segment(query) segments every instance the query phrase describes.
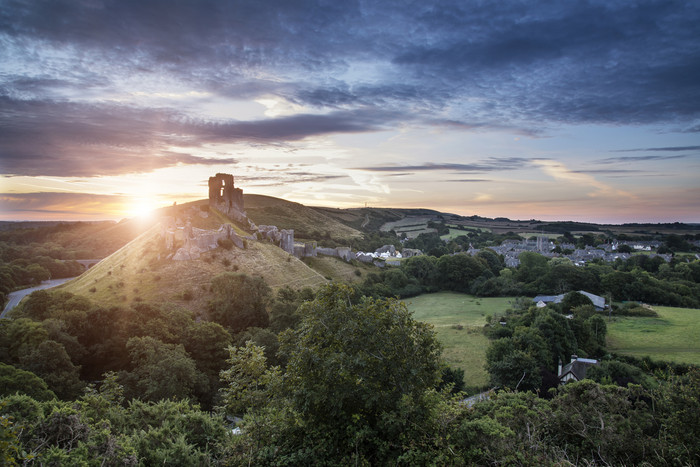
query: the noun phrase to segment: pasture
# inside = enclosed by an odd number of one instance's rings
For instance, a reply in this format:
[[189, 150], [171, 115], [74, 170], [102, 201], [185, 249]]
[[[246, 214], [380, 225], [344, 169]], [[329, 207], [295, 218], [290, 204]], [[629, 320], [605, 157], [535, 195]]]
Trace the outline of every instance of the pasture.
[[612, 352], [639, 357], [648, 356], [655, 360], [663, 360], [700, 365], [700, 310], [694, 309], [655, 306], [654, 310], [658, 313], [659, 317], [613, 317], [612, 322], [608, 323], [607, 348]]
[[488, 374], [484, 368], [485, 360], [485, 355], [489, 342], [482, 332], [487, 316], [499, 314], [511, 306], [512, 298], [479, 298], [469, 295], [450, 292], [431, 293], [405, 300], [409, 310], [413, 313], [414, 319], [432, 324], [435, 328], [438, 339], [443, 346], [443, 357], [450, 366], [463, 369], [465, 373], [465, 385], [470, 386], [482, 386], [488, 384]]

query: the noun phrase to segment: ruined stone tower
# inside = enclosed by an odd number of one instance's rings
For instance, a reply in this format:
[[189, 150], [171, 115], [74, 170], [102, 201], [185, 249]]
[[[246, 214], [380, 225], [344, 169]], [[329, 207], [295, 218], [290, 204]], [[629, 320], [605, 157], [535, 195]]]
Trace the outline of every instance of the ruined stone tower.
[[232, 219], [243, 222], [247, 219], [246, 213], [244, 207], [243, 194], [243, 190], [234, 187], [234, 176], [230, 174], [217, 173], [215, 176], [209, 178], [209, 206], [215, 208]]

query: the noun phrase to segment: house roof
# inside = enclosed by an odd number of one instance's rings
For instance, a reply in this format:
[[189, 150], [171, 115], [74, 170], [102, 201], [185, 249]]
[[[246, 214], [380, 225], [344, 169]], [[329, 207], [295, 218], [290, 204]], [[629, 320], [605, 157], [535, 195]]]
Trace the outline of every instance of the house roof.
[[[597, 295], [581, 290], [577, 292], [589, 298], [596, 309], [601, 310], [605, 310], [605, 298]], [[566, 294], [561, 294], [556, 296], [540, 295], [537, 296], [532, 300], [536, 303], [540, 302], [549, 303], [561, 303]]]
[[598, 363], [596, 360], [588, 359], [578, 359], [564, 366], [560, 375], [559, 376], [560, 379], [570, 373], [579, 381], [586, 378], [586, 374], [587, 368]]

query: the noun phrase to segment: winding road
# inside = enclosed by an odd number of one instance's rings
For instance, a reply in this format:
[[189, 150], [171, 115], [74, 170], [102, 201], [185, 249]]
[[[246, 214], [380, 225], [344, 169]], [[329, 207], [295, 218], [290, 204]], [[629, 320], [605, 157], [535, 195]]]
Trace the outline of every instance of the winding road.
[[69, 278], [66, 278], [44, 281], [38, 286], [15, 291], [8, 294], [9, 301], [0, 315], [0, 318], [4, 318], [7, 312], [8, 312], [13, 308], [18, 305], [23, 298], [35, 291], [55, 287], [64, 283], [74, 278], [73, 276]]

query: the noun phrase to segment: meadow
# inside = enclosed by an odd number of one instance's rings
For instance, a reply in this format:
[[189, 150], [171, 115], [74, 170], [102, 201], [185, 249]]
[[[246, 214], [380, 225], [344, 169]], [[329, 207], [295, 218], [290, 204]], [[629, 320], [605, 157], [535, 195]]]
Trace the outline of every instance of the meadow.
[[654, 310], [658, 313], [659, 317], [615, 317], [608, 325], [607, 347], [612, 352], [639, 357], [648, 356], [655, 360], [663, 360], [700, 365], [700, 310], [695, 309], [655, 306]]
[[483, 298], [452, 292], [438, 292], [440, 293], [426, 294], [405, 300], [409, 310], [413, 313], [414, 319], [432, 324], [443, 347], [443, 357], [450, 366], [462, 369], [465, 373], [465, 384], [470, 387], [487, 385], [489, 376], [484, 368], [486, 349], [490, 343], [482, 331], [487, 316], [494, 316], [501, 313], [511, 306], [512, 297]]
[[[452, 292], [439, 292], [406, 299], [406, 303], [414, 318], [433, 325], [439, 340], [443, 346], [443, 357], [450, 366], [464, 369], [466, 386], [482, 386], [488, 384], [488, 375], [484, 368], [486, 350], [489, 343], [482, 330], [488, 316], [496, 316], [511, 307], [512, 297], [483, 298]], [[658, 313], [659, 317], [614, 317], [608, 324], [607, 346], [611, 352], [638, 357], [648, 356], [654, 360], [662, 360], [700, 365], [700, 310], [657, 306], [653, 309]]]

